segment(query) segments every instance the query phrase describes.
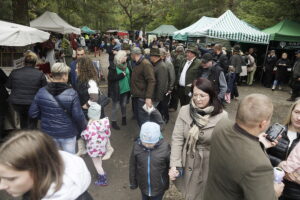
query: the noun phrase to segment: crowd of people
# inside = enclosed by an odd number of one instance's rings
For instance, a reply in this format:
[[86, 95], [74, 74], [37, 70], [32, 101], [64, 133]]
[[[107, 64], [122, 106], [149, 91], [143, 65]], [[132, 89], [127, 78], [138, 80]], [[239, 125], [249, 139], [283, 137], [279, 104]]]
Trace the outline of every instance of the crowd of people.
[[[81, 35], [78, 40], [80, 44], [75, 50], [75, 58], [50, 64], [50, 75], [46, 75], [36, 68], [39, 52], [27, 51], [24, 55], [24, 67], [13, 70], [8, 77], [0, 68], [0, 90], [1, 94], [0, 123], [0, 136], [4, 135], [3, 124], [9, 103], [19, 115], [21, 130], [10, 134], [0, 145], [0, 190], [5, 190], [14, 197], [21, 196], [25, 199], [36, 200], [43, 199], [88, 200], [93, 198], [87, 191], [91, 181], [91, 176], [84, 162], [79, 156], [87, 153], [92, 160], [97, 173], [96, 186], [109, 186], [108, 175], [102, 165], [102, 161], [110, 158], [114, 151], [110, 141], [111, 129], [118, 130], [122, 129], [117, 121], [118, 110], [121, 110], [121, 126], [127, 126], [127, 104], [131, 103], [134, 118], [140, 131], [139, 136], [134, 142], [132, 152], [130, 156], [129, 181], [131, 189], [140, 188], [143, 200], [162, 200], [171, 179], [186, 200], [252, 199], [259, 200], [295, 200], [300, 198], [300, 179], [298, 173], [299, 164], [298, 159], [300, 132], [300, 100], [291, 106], [282, 136], [273, 142], [268, 141], [264, 133], [269, 127], [274, 107], [270, 98], [261, 94], [251, 94], [242, 99], [239, 103], [235, 121], [229, 120], [224, 105], [239, 96], [238, 86], [245, 84], [252, 86], [257, 65], [256, 55], [252, 47], [243, 55], [240, 45], [235, 45], [231, 51], [226, 51], [220, 43], [202, 48], [195, 44], [190, 44], [186, 48], [181, 44], [154, 40], [148, 45], [142, 38], [134, 43], [112, 37], [103, 42], [101, 47], [108, 53], [108, 96], [111, 101], [111, 115], [104, 111], [108, 101], [106, 96], [100, 88], [101, 73], [91, 58], [87, 56], [87, 39]], [[266, 60], [264, 86], [280, 89], [284, 74], [291, 68], [291, 86], [293, 90], [290, 100], [295, 101], [298, 96], [300, 84], [300, 51], [296, 52], [297, 59], [293, 66], [287, 59], [287, 54], [283, 53], [281, 59], [277, 60], [275, 52], [271, 51]], [[173, 112], [180, 109], [173, 129], [171, 146], [165, 141], [161, 131], [169, 121], [169, 112]], [[281, 167], [286, 173], [283, 182], [274, 182], [273, 167]]]

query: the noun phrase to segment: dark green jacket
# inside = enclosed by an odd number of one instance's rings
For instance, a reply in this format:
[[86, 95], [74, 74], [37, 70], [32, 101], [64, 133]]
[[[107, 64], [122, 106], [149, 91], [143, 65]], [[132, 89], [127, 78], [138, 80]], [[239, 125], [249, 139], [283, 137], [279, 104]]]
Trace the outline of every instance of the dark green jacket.
[[262, 144], [259, 142], [257, 137], [251, 135], [228, 119], [226, 119], [219, 122], [215, 128], [213, 133], [211, 146], [209, 166], [208, 180], [205, 191], [204, 200], [276, 200], [274, 188], [274, 179], [273, 168]]
[[[190, 86], [186, 86], [192, 84], [194, 80], [198, 78], [200, 67], [200, 60], [197, 58], [195, 58], [192, 63], [188, 69], [186, 73], [185, 84], [185, 94], [188, 95], [190, 91], [191, 87]], [[187, 61], [188, 60], [184, 59], [181, 64], [180, 68], [179, 69], [177, 80], [179, 85], [180, 76], [183, 69]]]
[[153, 100], [154, 101], [158, 102], [163, 100], [166, 93], [167, 93], [168, 89], [168, 72], [167, 67], [164, 61], [161, 60], [154, 64], [154, 71], [156, 83], [154, 91]]

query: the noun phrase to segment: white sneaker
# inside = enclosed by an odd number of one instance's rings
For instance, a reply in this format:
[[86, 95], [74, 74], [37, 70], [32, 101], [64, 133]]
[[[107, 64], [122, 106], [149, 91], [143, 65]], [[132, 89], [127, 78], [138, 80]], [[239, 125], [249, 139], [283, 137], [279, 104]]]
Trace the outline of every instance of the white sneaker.
[[106, 160], [110, 159], [110, 158], [114, 151], [114, 149], [110, 146], [107, 150], [106, 154], [102, 157], [102, 160]]
[[272, 87], [273, 92], [276, 88], [276, 86], [274, 84]]
[[77, 142], [78, 146], [78, 151], [76, 155], [81, 156], [81, 155], [85, 155], [87, 152], [84, 141], [82, 141], [84, 140], [80, 138]]
[[278, 89], [281, 90], [282, 90], [282, 87], [280, 85]]

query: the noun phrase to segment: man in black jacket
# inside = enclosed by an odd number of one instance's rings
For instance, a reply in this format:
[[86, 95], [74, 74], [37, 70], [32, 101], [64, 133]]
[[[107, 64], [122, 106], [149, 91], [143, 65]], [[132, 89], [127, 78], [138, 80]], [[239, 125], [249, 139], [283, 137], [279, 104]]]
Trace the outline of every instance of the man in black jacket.
[[0, 138], [2, 138], [4, 134], [4, 122], [5, 116], [7, 109], [8, 105], [7, 104], [8, 93], [4, 85], [7, 80], [8, 77], [6, 75], [3, 71], [4, 70], [0, 69], [0, 106]]
[[6, 87], [11, 90], [11, 95], [10, 93], [9, 101], [13, 106], [15, 110], [18, 114], [20, 118], [21, 129], [32, 129], [36, 128], [37, 124], [37, 120], [29, 118], [28, 113], [29, 108], [36, 94], [40, 88], [44, 87], [47, 83], [46, 79], [43, 73], [35, 68], [37, 60], [37, 55], [30, 51], [25, 54], [24, 64], [25, 66], [19, 69], [16, 69], [12, 71], [6, 83]]
[[298, 96], [299, 98], [300, 86], [300, 50], [299, 50], [297, 51], [296, 52], [296, 61], [293, 68], [292, 82], [291, 85], [292, 89], [292, 93], [291, 97], [286, 101], [295, 101]]
[[226, 55], [224, 53], [223, 55], [222, 46], [221, 44], [216, 44], [213, 48], [214, 50], [213, 59], [217, 64], [218, 62], [219, 66], [223, 69], [224, 73], [226, 73], [228, 69], [228, 60]]
[[218, 64], [219, 63], [214, 62], [213, 59], [212, 55], [209, 53], [205, 53], [201, 59], [201, 67], [199, 71], [199, 75], [198, 77], [206, 78], [211, 81], [218, 95], [219, 100], [223, 100], [226, 92], [227, 90], [227, 84], [224, 73], [222, 69]]

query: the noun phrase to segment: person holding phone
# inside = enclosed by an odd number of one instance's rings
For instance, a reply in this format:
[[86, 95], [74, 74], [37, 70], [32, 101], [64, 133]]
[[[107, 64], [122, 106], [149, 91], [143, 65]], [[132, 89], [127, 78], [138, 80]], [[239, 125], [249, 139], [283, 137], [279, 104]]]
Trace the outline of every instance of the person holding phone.
[[295, 153], [299, 147], [300, 143], [299, 144], [300, 138], [300, 101], [296, 101], [296, 102], [292, 104], [288, 113], [287, 118], [285, 123], [286, 129], [283, 133], [281, 137], [278, 141], [279, 142], [277, 146], [271, 148], [267, 151], [269, 155], [273, 168], [278, 166], [283, 168], [287, 172], [284, 178], [284, 182], [285, 186], [282, 196], [279, 200], [296, 200], [300, 199], [300, 174], [294, 170], [290, 169], [296, 169], [295, 162], [290, 162], [289, 158], [294, 160], [300, 160], [300, 155]]
[[276, 145], [277, 141], [271, 142], [267, 140], [264, 131], [269, 127], [273, 111], [273, 107], [272, 100], [266, 96], [261, 94], [251, 94], [242, 99], [238, 107], [235, 122], [225, 119], [217, 124], [212, 135], [209, 160], [209, 171], [204, 194], [204, 200], [278, 200], [284, 187], [284, 183], [274, 183], [274, 177], [273, 168], [266, 154], [265, 149], [269, 148]]

